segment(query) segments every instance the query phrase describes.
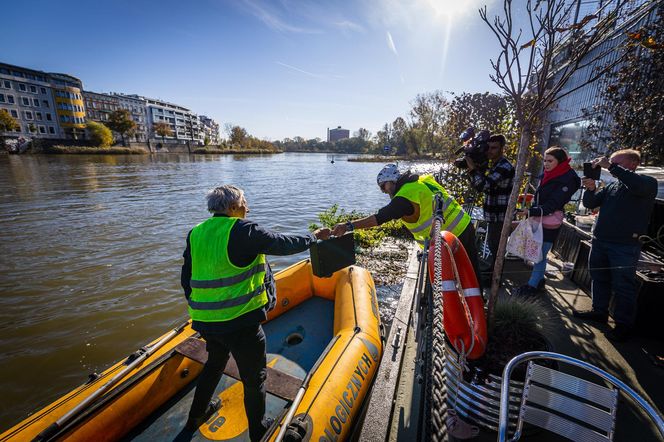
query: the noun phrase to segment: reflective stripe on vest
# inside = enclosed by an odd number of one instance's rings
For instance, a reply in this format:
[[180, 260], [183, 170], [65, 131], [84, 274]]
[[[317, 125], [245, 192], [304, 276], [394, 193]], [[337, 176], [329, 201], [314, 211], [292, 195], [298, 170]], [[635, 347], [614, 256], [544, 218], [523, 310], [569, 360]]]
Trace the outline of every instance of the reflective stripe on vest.
[[430, 233], [430, 229], [433, 219], [433, 212], [434, 196], [437, 192], [443, 196], [443, 211], [444, 223], [441, 227], [441, 230], [446, 230], [458, 236], [464, 231], [470, 222], [470, 217], [462, 208], [430, 174], [424, 176], [420, 176], [417, 182], [405, 183], [395, 195], [403, 197], [414, 203], [419, 205], [420, 212], [419, 219], [412, 224], [402, 220], [404, 224], [413, 235], [418, 244], [423, 247], [425, 240], [429, 239]]
[[190, 316], [194, 321], [211, 322], [219, 322], [228, 321], [261, 307], [267, 303], [267, 295], [264, 283], [266, 272], [266, 262], [265, 255], [258, 255], [254, 261], [245, 267], [237, 267], [230, 262], [227, 249], [230, 232], [239, 218], [221, 217], [213, 217], [193, 228], [189, 238], [192, 262], [192, 274], [190, 283], [192, 290], [188, 303]]
[[192, 288], [216, 288], [227, 287], [238, 283], [260, 272], [265, 272], [266, 267], [264, 263], [259, 262], [255, 266], [244, 272], [235, 276], [217, 279], [215, 280], [191, 280], [190, 284]]
[[265, 285], [260, 285], [257, 289], [250, 293], [242, 296], [220, 301], [216, 301], [202, 302], [189, 300], [189, 307], [196, 310], [215, 310], [238, 306], [250, 301], [253, 297], [259, 294], [265, 289]]

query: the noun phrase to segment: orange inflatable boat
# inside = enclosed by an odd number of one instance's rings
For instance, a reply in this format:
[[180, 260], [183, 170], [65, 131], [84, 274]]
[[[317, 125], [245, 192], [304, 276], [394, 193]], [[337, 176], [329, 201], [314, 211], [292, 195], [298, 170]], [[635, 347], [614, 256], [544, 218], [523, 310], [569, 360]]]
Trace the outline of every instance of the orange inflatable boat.
[[[297, 437], [307, 440], [344, 440], [350, 435], [373, 381], [383, 350], [376, 292], [372, 278], [366, 270], [355, 266], [342, 269], [329, 278], [314, 277], [309, 260], [298, 263], [276, 274], [277, 286], [277, 306], [269, 315], [264, 327], [267, 339], [268, 365], [266, 414], [276, 419], [267, 436], [268, 440]], [[243, 392], [236, 366], [231, 358], [216, 392], [223, 405], [194, 433], [184, 428], [197, 377], [207, 357], [205, 345], [188, 321], [142, 348], [0, 435], [0, 441], [53, 440], [82, 441], [110, 441], [125, 438], [136, 440], [173, 440], [180, 436], [195, 440], [248, 440], [248, 428], [243, 403]]]

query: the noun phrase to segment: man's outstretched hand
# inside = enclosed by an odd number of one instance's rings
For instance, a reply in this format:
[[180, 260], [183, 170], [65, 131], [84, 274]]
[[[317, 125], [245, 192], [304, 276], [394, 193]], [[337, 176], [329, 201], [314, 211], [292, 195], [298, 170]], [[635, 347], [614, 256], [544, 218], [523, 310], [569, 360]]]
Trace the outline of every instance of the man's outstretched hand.
[[315, 231], [313, 233], [316, 238], [320, 240], [325, 240], [329, 239], [331, 232], [329, 228], [320, 228], [322, 229], [318, 229]]
[[333, 235], [337, 237], [343, 236], [346, 232], [347, 228], [345, 223], [339, 223], [334, 226], [334, 227], [331, 233]]

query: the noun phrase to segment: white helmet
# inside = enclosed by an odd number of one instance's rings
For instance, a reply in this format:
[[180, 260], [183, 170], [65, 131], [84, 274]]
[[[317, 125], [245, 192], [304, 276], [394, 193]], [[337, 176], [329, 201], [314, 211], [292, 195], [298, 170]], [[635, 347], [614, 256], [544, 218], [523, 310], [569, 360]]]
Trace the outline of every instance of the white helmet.
[[377, 183], [380, 187], [380, 185], [386, 182], [396, 182], [400, 175], [398, 168], [396, 164], [386, 164], [382, 169], [377, 176]]

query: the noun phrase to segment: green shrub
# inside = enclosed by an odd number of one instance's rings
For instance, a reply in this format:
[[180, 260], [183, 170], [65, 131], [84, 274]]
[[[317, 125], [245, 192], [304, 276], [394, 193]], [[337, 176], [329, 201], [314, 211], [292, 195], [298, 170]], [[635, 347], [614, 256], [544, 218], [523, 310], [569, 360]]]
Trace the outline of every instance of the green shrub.
[[87, 132], [92, 145], [96, 147], [106, 147], [110, 146], [113, 142], [113, 136], [111, 130], [107, 127], [104, 124], [92, 121], [89, 121], [86, 125]]
[[546, 341], [545, 337], [554, 331], [554, 322], [546, 307], [540, 300], [515, 296], [504, 296], [499, 298], [495, 305], [493, 320], [489, 325], [488, 334], [488, 343], [485, 356], [486, 366], [489, 372], [500, 375], [504, 366], [515, 356], [528, 351], [545, 350]]
[[[369, 229], [359, 229], [354, 231], [354, 238], [357, 245], [363, 248], [369, 248], [377, 246], [385, 237], [399, 238], [404, 239], [411, 239], [412, 237], [400, 220], [392, 220], [380, 226]], [[356, 211], [347, 212], [343, 209], [339, 210], [338, 205], [336, 204], [330, 208], [317, 215], [323, 227], [333, 228], [336, 224], [366, 217], [369, 215]], [[308, 227], [313, 231], [321, 227], [317, 224], [313, 223]]]

